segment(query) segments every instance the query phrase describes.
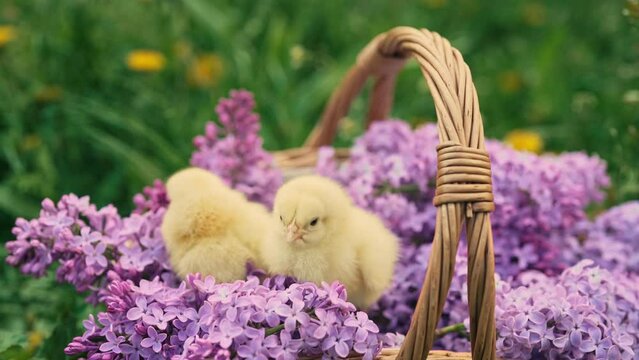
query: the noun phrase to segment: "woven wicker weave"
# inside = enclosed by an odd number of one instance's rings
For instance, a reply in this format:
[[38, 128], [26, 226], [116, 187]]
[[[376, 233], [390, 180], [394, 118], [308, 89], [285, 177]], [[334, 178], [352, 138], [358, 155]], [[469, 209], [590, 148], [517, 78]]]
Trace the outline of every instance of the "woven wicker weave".
[[[436, 33], [407, 27], [398, 27], [376, 37], [359, 55], [355, 64], [332, 95], [319, 123], [309, 137], [303, 148], [284, 151], [274, 154], [280, 167], [305, 173], [315, 163], [317, 147], [332, 143], [338, 123], [347, 113], [354, 99], [371, 76], [374, 82], [366, 126], [373, 120], [387, 118], [392, 104], [396, 76], [410, 57], [417, 60], [433, 95], [438, 121], [439, 136], [437, 189], [434, 204], [437, 208], [436, 228], [426, 276], [405, 342], [400, 349], [384, 349], [378, 359], [467, 359], [471, 359], [471, 354], [431, 351], [437, 324], [442, 312], [453, 275], [456, 254], [462, 228], [465, 224], [468, 244], [468, 288], [472, 352], [472, 359], [495, 359], [495, 341], [494, 300], [495, 296], [493, 243], [489, 212], [493, 211], [493, 203], [489, 157], [485, 150], [483, 128], [476, 91], [472, 81], [470, 72], [461, 55], [448, 41]], [[339, 152], [340, 156], [347, 157], [347, 152]]]

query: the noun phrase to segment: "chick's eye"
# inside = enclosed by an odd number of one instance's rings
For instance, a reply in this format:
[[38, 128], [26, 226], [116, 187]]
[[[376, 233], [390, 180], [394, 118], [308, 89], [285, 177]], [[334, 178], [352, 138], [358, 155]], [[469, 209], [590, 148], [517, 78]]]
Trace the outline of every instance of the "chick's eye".
[[316, 217], [317, 218], [313, 218], [310, 223], [311, 226], [316, 226], [318, 222], [319, 219]]

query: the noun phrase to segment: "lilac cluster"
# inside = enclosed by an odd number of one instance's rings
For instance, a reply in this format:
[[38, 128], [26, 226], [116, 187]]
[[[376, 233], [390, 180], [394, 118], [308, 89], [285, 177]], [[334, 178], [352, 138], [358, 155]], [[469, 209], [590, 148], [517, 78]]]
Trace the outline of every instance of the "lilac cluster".
[[245, 281], [217, 284], [212, 277], [203, 278], [198, 275], [189, 275], [178, 287], [170, 287], [160, 280], [142, 281], [138, 287], [130, 281], [115, 281], [109, 285], [110, 295], [104, 298], [108, 310], [97, 315], [97, 319], [92, 316], [84, 322], [85, 332], [81, 337], [76, 337], [64, 351], [69, 355], [78, 355], [91, 359], [112, 359], [124, 357], [135, 359], [231, 359], [295, 359], [301, 356], [322, 356], [326, 358], [346, 357], [350, 354], [358, 354], [365, 359], [372, 359], [380, 351], [383, 340], [393, 340], [393, 336], [380, 336], [377, 327], [364, 312], [356, 312], [354, 306], [347, 301], [344, 287], [338, 283], [317, 286], [311, 283], [294, 283], [283, 277], [270, 278], [261, 282], [257, 277], [251, 276]]
[[[556, 274], [568, 265], [560, 260], [560, 252], [566, 245], [562, 241], [548, 242], [549, 238], [559, 239], [571, 232], [576, 224], [586, 218], [585, 209], [590, 202], [601, 200], [603, 196], [602, 190], [609, 182], [603, 161], [597, 157], [589, 157], [581, 153], [566, 153], [558, 156], [546, 155], [542, 156], [516, 151], [496, 141], [487, 141], [487, 149], [491, 156], [493, 185], [496, 209], [492, 217], [497, 256], [496, 262], [497, 270], [503, 277], [514, 277], [523, 270], [536, 269]], [[332, 177], [344, 184], [357, 204], [380, 215], [388, 226], [408, 243], [426, 243], [431, 241], [434, 231], [436, 209], [431, 204], [434, 196], [437, 164], [436, 147], [439, 141], [435, 124], [427, 124], [413, 131], [404, 121], [391, 120], [375, 123], [353, 146], [350, 159], [343, 164], [336, 164], [332, 148], [321, 149], [317, 169], [319, 173]]]
[[54, 262], [60, 263], [56, 271], [58, 281], [70, 283], [80, 292], [91, 290], [89, 301], [95, 304], [103, 294], [107, 282], [121, 278], [137, 281], [144, 277], [161, 275], [169, 279], [171, 275], [162, 237], [159, 228], [164, 212], [163, 208], [141, 214], [134, 214], [126, 218], [121, 218], [115, 207], [109, 205], [99, 209], [89, 201], [89, 197], [79, 197], [72, 194], [63, 196], [57, 204], [46, 198], [42, 203], [42, 209], [38, 218], [30, 220], [18, 218], [12, 231], [16, 239], [5, 244], [9, 254], [6, 260], [11, 266], [19, 267], [23, 273], [34, 276], [42, 276]]
[[272, 156], [262, 148], [262, 140], [259, 135], [259, 116], [253, 112], [255, 105], [254, 97], [249, 91], [240, 90], [231, 92], [230, 98], [220, 100], [216, 109], [221, 127], [212, 122], [207, 123], [204, 135], [195, 137], [193, 142], [197, 150], [191, 156], [191, 165], [206, 169], [216, 174], [226, 181], [230, 186], [245, 194], [249, 200], [257, 201], [270, 206], [276, 192], [283, 180], [281, 173], [275, 166]]
[[606, 172], [606, 165], [601, 159], [595, 156], [590, 157], [582, 153], [564, 153], [560, 155], [549, 155], [537, 156], [531, 153], [517, 152], [498, 142], [489, 141], [486, 145], [491, 157], [496, 210], [491, 218], [496, 250], [496, 270], [504, 277], [516, 276], [519, 272], [531, 269], [543, 271], [549, 274], [556, 274], [573, 263], [564, 261], [563, 254], [569, 246], [567, 238], [578, 224], [586, 219], [585, 209], [589, 203], [602, 200], [603, 196], [602, 189], [610, 184]]
[[565, 270], [558, 278], [552, 278], [538, 272], [527, 272], [520, 274], [520, 280], [524, 285], [513, 289], [507, 282], [498, 282], [496, 316], [498, 336], [497, 345], [498, 355], [503, 358], [514, 359], [548, 358], [557, 359], [638, 359], [639, 352], [639, 278], [610, 272], [595, 266], [591, 260], [585, 260]]
[[133, 198], [134, 205], [137, 206], [132, 213], [142, 214], [148, 211], [156, 211], [162, 208], [167, 208], [169, 201], [165, 185], [160, 179], [156, 179], [152, 186], [146, 186], [141, 193], [136, 194]]
[[639, 201], [633, 201], [612, 208], [601, 214], [593, 222], [585, 222], [575, 229], [575, 235], [574, 240], [577, 244], [573, 253], [577, 256], [596, 260], [598, 264], [608, 269], [639, 274], [639, 253], [637, 249], [639, 245]]

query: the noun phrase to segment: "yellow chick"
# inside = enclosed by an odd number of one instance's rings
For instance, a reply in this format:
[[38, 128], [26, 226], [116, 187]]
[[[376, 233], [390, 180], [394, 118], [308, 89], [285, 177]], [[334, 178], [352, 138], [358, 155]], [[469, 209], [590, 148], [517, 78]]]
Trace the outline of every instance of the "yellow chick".
[[228, 282], [245, 278], [247, 261], [251, 261], [260, 267], [261, 262], [258, 254], [261, 240], [272, 224], [270, 216], [266, 208], [259, 204], [250, 202], [239, 192], [228, 187], [223, 181], [213, 174], [205, 170], [197, 168], [187, 168], [176, 173], [168, 179], [166, 186], [170, 204], [165, 214], [161, 228], [173, 270], [182, 278], [189, 273], [199, 272], [205, 275], [213, 275], [219, 282]]
[[348, 292], [348, 299], [359, 308], [366, 308], [376, 302], [383, 292], [390, 284], [398, 254], [398, 238], [388, 230], [377, 216], [355, 206], [348, 195], [339, 184], [329, 179], [318, 176], [303, 176], [292, 180], [281, 187], [276, 195], [273, 214], [274, 228], [272, 233], [265, 238], [262, 247], [262, 257], [269, 272], [294, 276], [300, 280], [318, 283], [338, 280], [344, 284]]

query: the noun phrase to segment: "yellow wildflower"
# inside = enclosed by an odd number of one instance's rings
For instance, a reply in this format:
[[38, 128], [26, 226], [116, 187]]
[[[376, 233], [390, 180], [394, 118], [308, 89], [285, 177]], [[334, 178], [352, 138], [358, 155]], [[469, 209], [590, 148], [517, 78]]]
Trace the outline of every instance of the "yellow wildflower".
[[544, 143], [542, 138], [537, 132], [524, 130], [513, 130], [507, 134], [504, 141], [515, 149], [527, 151], [535, 153], [540, 153], [543, 149]]
[[130, 52], [127, 56], [126, 63], [128, 68], [134, 71], [143, 72], [157, 72], [161, 70], [165, 67], [166, 60], [164, 55], [162, 53], [152, 50], [135, 50]]
[[31, 352], [38, 348], [42, 343], [44, 339], [44, 335], [41, 331], [37, 330], [34, 330], [28, 333], [28, 339], [27, 350]]
[[206, 54], [204, 55], [197, 56], [191, 64], [188, 71], [188, 80], [191, 85], [202, 87], [215, 86], [218, 82], [223, 72], [223, 61], [217, 54]]
[[1, 25], [0, 28], [0, 47], [2, 47], [16, 38], [16, 32], [15, 27], [14, 27], [10, 25]]
[[60, 86], [54, 85], [48, 85], [41, 88], [35, 95], [36, 101], [43, 103], [55, 102], [61, 99], [63, 94], [63, 90]]

